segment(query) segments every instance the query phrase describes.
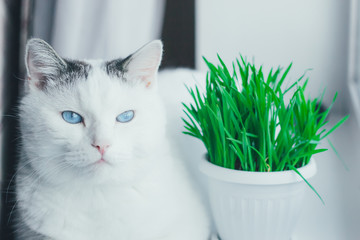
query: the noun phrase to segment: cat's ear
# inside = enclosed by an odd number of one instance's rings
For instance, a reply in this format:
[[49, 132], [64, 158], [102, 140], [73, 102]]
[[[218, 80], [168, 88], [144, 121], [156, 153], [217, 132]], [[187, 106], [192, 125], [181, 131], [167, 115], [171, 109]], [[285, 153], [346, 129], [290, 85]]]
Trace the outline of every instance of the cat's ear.
[[30, 86], [35, 86], [41, 89], [48, 84], [54, 83], [61, 73], [61, 72], [65, 70], [67, 66], [66, 62], [60, 57], [50, 45], [41, 39], [33, 38], [28, 41], [26, 47], [25, 61], [27, 72], [28, 78], [28, 82]]
[[116, 71], [122, 72], [122, 76], [124, 77], [126, 81], [141, 81], [147, 87], [153, 86], [156, 79], [157, 74], [161, 61], [162, 57], [163, 45], [160, 40], [155, 40], [147, 44], [125, 59], [120, 62], [115, 62], [120, 60], [115, 60], [109, 63], [108, 68], [116, 68]]

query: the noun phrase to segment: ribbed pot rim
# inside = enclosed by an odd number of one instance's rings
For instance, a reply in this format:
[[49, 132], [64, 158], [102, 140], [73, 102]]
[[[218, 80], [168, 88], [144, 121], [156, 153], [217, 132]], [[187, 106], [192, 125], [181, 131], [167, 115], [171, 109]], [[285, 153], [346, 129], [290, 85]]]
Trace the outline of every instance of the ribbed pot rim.
[[[256, 185], [276, 185], [296, 183], [304, 180], [293, 170], [271, 172], [254, 172], [230, 169], [218, 166], [210, 162], [204, 157], [200, 161], [199, 167], [200, 171], [208, 177], [216, 179], [220, 181], [243, 184]], [[317, 171], [315, 160], [314, 161], [313, 157], [307, 165], [297, 169], [305, 179], [309, 179], [315, 175]]]

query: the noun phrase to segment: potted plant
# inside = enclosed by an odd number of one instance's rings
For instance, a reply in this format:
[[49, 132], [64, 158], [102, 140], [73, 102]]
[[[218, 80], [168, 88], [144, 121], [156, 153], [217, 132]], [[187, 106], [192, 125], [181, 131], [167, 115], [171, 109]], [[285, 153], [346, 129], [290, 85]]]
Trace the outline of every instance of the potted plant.
[[209, 69], [207, 76], [205, 89], [201, 92], [198, 86], [187, 89], [195, 102], [184, 105], [187, 119], [183, 119], [186, 129], [184, 133], [200, 139], [204, 144], [208, 152], [200, 164], [200, 171], [204, 173], [208, 180], [208, 193], [216, 227], [220, 236], [224, 240], [247, 239], [245, 240], [259, 239], [289, 240], [300, 212], [305, 189], [308, 185], [322, 201], [320, 196], [307, 180], [316, 173], [316, 166], [312, 156], [328, 149], [317, 148], [318, 144], [344, 122], [348, 117], [343, 118], [329, 130], [325, 129], [329, 112], [336, 99], [336, 93], [329, 108], [324, 110], [320, 109], [324, 94], [319, 98], [308, 100], [304, 93], [308, 80], [303, 76], [286, 88], [284, 83], [292, 64], [283, 72], [281, 68], [273, 69], [265, 76], [261, 67], [259, 68], [242, 58], [234, 63], [231, 73], [218, 55], [220, 65], [216, 66], [204, 59]]

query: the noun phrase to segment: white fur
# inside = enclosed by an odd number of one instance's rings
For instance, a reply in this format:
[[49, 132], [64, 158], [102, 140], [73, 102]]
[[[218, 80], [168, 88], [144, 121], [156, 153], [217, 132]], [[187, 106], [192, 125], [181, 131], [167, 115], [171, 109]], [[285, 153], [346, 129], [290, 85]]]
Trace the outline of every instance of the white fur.
[[[92, 68], [87, 79], [79, 79], [69, 87], [63, 87], [47, 92], [40, 88], [34, 87], [30, 89], [21, 101], [20, 115], [22, 138], [22, 158], [19, 165], [17, 179], [17, 196], [20, 222], [24, 223], [32, 231], [53, 240], [171, 240], [204, 240], [209, 238], [209, 220], [204, 206], [190, 181], [183, 163], [174, 157], [169, 147], [165, 134], [166, 119], [163, 104], [156, 87], [149, 87], [147, 81], [156, 86], [156, 73], [161, 57], [161, 42], [152, 42], [149, 48], [145, 47], [132, 56], [137, 60], [129, 63], [132, 69], [126, 73], [127, 82], [108, 75], [101, 66], [102, 61], [88, 61]], [[61, 111], [69, 110], [79, 113], [84, 119], [84, 124], [69, 124], [62, 119]], [[135, 118], [127, 123], [116, 122], [116, 116], [127, 110], [135, 110]], [[95, 163], [102, 157], [94, 145], [110, 145], [104, 156], [105, 163]], [[19, 239], [27, 235], [26, 231], [19, 229]], [[140, 69], [146, 69], [147, 74], [138, 74]]]

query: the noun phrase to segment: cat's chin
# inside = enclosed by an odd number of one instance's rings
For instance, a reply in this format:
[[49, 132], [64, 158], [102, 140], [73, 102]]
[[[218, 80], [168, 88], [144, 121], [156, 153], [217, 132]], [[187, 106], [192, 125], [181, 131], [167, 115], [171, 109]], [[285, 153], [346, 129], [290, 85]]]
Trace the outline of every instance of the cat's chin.
[[100, 166], [96, 171], [94, 175], [91, 179], [96, 185], [105, 185], [103, 184], [110, 185], [118, 185], [129, 184], [133, 183], [135, 179], [131, 176], [127, 175], [122, 175], [117, 172], [119, 171], [114, 171], [114, 169], [109, 169], [109, 167], [107, 166]]
[[109, 184], [107, 183], [116, 184], [125, 184], [130, 183], [136, 181], [139, 177], [137, 173], [136, 174], [129, 168], [128, 164], [119, 162], [112, 162], [108, 160], [104, 159], [100, 159], [85, 167], [82, 167], [83, 178], [87, 181], [92, 182], [95, 184]]

